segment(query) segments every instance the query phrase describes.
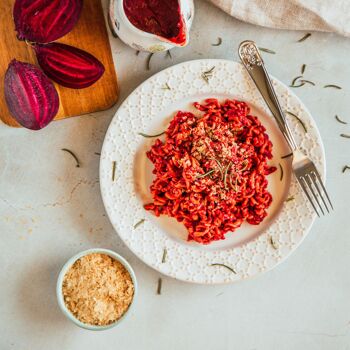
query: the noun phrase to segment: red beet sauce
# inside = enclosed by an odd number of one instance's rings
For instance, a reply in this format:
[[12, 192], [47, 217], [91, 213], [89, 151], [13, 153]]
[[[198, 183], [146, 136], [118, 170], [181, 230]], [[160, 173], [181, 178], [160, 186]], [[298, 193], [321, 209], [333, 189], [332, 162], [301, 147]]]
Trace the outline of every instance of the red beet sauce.
[[184, 29], [184, 25], [179, 6], [178, 0], [124, 0], [124, 10], [127, 17], [134, 26], [143, 31], [157, 35], [175, 43], [181, 45], [185, 44], [186, 38], [186, 34]]

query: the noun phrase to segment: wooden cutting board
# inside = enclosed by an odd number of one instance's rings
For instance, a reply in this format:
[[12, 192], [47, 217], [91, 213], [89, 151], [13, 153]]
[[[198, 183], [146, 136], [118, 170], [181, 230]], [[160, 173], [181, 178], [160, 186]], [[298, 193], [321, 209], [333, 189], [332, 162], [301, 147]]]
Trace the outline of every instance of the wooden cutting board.
[[[98, 58], [105, 65], [105, 72], [101, 79], [93, 85], [87, 88], [78, 90], [66, 88], [55, 84], [60, 97], [60, 107], [58, 113], [54, 119], [57, 120], [108, 109], [116, 103], [118, 96], [118, 90], [117, 79], [107, 32], [103, 11], [100, 0], [84, 0], [84, 4], [80, 19], [71, 32], [57, 41], [78, 47], [89, 52]], [[0, 0], [0, 119], [10, 126], [19, 127], [18, 123], [13, 119], [6, 105], [4, 97], [4, 75], [10, 61], [14, 58], [18, 60], [36, 64], [36, 58], [31, 47], [24, 42], [17, 40], [13, 20], [12, 11], [14, 0]]]

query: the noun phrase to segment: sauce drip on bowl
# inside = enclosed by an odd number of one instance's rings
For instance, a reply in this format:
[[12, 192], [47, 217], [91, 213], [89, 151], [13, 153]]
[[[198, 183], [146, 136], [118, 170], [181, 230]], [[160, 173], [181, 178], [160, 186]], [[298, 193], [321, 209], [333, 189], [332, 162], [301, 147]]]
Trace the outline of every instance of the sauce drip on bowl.
[[186, 34], [178, 0], [124, 0], [124, 10], [127, 17], [132, 24], [137, 28], [141, 30], [164, 38], [178, 45], [184, 45], [186, 41]]

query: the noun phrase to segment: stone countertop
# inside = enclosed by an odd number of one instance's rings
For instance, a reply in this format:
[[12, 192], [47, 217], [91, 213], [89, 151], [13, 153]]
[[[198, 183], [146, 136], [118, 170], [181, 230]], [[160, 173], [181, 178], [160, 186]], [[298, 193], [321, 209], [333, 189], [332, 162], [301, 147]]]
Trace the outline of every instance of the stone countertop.
[[[340, 133], [350, 133], [350, 69], [348, 55], [350, 51], [350, 40], [333, 34], [315, 33], [303, 43], [297, 43], [303, 32], [272, 30], [243, 23], [230, 17], [206, 2], [197, 0], [195, 17], [190, 44], [187, 48], [172, 50], [172, 60], [161, 53], [152, 58], [150, 71], [145, 70], [147, 53], [138, 54], [117, 39], [110, 37], [121, 90], [119, 104], [108, 111], [52, 123], [40, 133], [0, 126], [0, 228], [1, 236], [0, 349], [166, 349], [238, 349], [243, 350], [350, 349], [350, 279], [348, 269], [350, 265], [349, 203], [350, 183], [350, 171], [342, 174], [342, 167], [350, 162], [350, 140], [339, 137]], [[261, 46], [274, 50], [276, 54], [263, 54], [270, 73], [288, 85], [300, 72], [301, 64], [306, 63], [305, 77], [315, 82], [316, 86], [305, 86], [294, 91], [308, 107], [317, 123], [325, 146], [327, 162], [327, 185], [336, 209], [332, 215], [317, 220], [304, 242], [290, 258], [270, 272], [248, 281], [224, 286], [206, 286], [183, 283], [163, 276], [162, 296], [156, 294], [158, 273], [145, 265], [125, 247], [113, 229], [105, 213], [100, 194], [98, 178], [99, 156], [105, 132], [118, 106], [135, 87], [153, 74], [171, 65], [188, 60], [202, 58], [222, 58], [238, 60], [237, 47], [244, 39], [253, 39]], [[139, 283], [139, 297], [129, 318], [118, 327], [104, 332], [90, 332], [77, 328], [63, 316], [56, 303], [55, 286], [57, 275], [64, 262], [78, 251], [97, 246], [113, 249], [126, 257], [135, 269]], [[73, 160], [62, 148], [72, 149], [80, 157], [82, 168], [76, 168]], [[343, 90], [323, 89], [323, 85], [333, 83], [343, 86]], [[336, 114], [349, 124], [340, 124], [334, 119]], [[222, 38], [222, 45], [214, 48], [218, 36]]]

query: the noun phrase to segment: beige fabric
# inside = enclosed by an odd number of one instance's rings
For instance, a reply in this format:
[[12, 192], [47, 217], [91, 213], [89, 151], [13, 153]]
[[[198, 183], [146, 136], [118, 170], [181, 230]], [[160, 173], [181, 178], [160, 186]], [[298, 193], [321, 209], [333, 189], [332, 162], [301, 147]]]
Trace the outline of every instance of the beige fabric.
[[350, 0], [209, 0], [229, 14], [243, 21], [268, 27], [285, 29], [304, 30], [311, 30], [333, 32], [350, 37]]

